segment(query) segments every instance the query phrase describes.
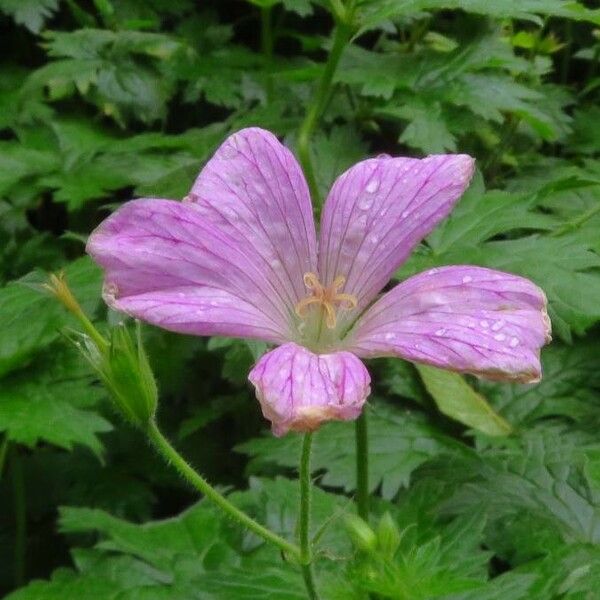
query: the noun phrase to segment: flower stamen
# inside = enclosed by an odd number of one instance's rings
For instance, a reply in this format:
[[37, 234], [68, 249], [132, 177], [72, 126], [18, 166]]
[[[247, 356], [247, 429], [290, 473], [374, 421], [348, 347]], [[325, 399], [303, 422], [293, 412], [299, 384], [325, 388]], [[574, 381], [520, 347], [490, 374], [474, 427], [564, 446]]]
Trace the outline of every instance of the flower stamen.
[[356, 308], [357, 304], [357, 299], [354, 295], [340, 292], [346, 282], [346, 278], [342, 275], [336, 276], [334, 280], [328, 287], [324, 287], [319, 280], [317, 275], [312, 272], [306, 272], [303, 277], [304, 284], [312, 293], [304, 298], [296, 304], [295, 309], [296, 314], [301, 318], [305, 318], [307, 308], [313, 304], [317, 304], [323, 308], [325, 315], [325, 323], [328, 329], [335, 329], [337, 322], [337, 306], [349, 310]]

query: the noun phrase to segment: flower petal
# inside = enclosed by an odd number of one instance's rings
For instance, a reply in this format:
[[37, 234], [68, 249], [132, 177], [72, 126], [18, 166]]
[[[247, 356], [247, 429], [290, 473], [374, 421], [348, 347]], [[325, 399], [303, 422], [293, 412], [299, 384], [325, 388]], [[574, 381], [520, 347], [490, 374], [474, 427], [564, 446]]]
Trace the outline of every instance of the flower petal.
[[402, 282], [376, 302], [359, 320], [347, 339], [344, 347], [362, 357], [393, 355], [451, 370], [484, 376], [491, 379], [535, 382], [541, 378], [540, 348], [550, 340], [550, 324], [546, 310], [546, 299], [542, 290], [528, 280], [514, 275], [479, 267], [463, 266], [451, 266], [422, 273]]
[[274, 333], [264, 338], [275, 342], [286, 339], [292, 318], [291, 309], [275, 287], [239, 244], [206, 220], [194, 205], [160, 199], [143, 199], [126, 203], [102, 223], [90, 236], [86, 250], [105, 270], [105, 300], [116, 309], [161, 326], [170, 321], [182, 323], [186, 306], [190, 311], [184, 328], [190, 332], [246, 336], [253, 332], [263, 338], [262, 332], [268, 329]]
[[[284, 343], [285, 339], [276, 323], [253, 305], [226, 291], [210, 287], [183, 286], [127, 296], [109, 301], [112, 308], [134, 317], [174, 332], [194, 335], [209, 336], [217, 335], [260, 339], [276, 343]], [[110, 297], [110, 289], [103, 295]]]
[[466, 155], [436, 155], [421, 159], [381, 157], [360, 162], [340, 176], [334, 184], [327, 198], [322, 215], [319, 252], [319, 273], [324, 284], [329, 285], [339, 274], [346, 277], [344, 292], [357, 296], [359, 310], [365, 307], [384, 286], [397, 268], [407, 257], [413, 249], [450, 211], [468, 186], [474, 170], [474, 160]]
[[258, 128], [248, 128], [231, 135], [220, 147], [198, 176], [188, 198], [197, 206], [204, 217], [239, 243], [255, 264], [260, 265], [270, 282], [280, 289], [281, 293], [292, 307], [307, 293], [302, 279], [304, 273], [316, 271], [316, 232], [308, 188], [300, 167], [292, 153], [269, 132]]
[[249, 379], [254, 386], [264, 417], [271, 421], [273, 433], [279, 437], [290, 430], [307, 432], [317, 429], [321, 423], [331, 420], [350, 420], [358, 417], [370, 392], [370, 376], [363, 363], [350, 352], [337, 352], [330, 354], [315, 354], [303, 347], [290, 342], [265, 354], [249, 374]]

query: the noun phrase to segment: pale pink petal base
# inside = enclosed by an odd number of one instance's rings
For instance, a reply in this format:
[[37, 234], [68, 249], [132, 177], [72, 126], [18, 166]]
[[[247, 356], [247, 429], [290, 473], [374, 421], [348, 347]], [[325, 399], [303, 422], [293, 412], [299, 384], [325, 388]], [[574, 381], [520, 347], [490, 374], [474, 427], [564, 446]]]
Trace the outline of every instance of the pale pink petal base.
[[333, 420], [351, 420], [358, 417], [370, 392], [370, 376], [363, 363], [350, 352], [337, 352], [330, 354], [314, 354], [305, 348], [293, 343], [288, 343], [265, 354], [249, 374], [249, 379], [254, 386], [264, 417], [271, 421], [273, 433], [279, 437], [290, 431], [308, 432], [317, 429], [323, 422]]
[[427, 271], [406, 280], [384, 295], [361, 317], [347, 339], [344, 348], [362, 357], [395, 356], [455, 371], [470, 373], [498, 380], [511, 380], [528, 383], [541, 379], [540, 348], [550, 340], [550, 323], [546, 310], [546, 299], [542, 290], [530, 281], [518, 276], [484, 268], [467, 266], [452, 266]]

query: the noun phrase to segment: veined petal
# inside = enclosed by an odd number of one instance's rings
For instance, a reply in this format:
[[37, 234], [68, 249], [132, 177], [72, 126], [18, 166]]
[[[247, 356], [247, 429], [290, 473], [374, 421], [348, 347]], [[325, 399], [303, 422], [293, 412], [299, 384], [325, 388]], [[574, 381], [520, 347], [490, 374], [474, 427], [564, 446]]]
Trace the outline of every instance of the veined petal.
[[[291, 308], [259, 267], [238, 243], [205, 219], [194, 205], [160, 199], [142, 199], [126, 203], [102, 223], [90, 236], [86, 250], [105, 270], [105, 299], [113, 307], [160, 326], [170, 322], [181, 322], [186, 305], [190, 310], [186, 327], [199, 333], [206, 331], [214, 334], [262, 336], [267, 329], [280, 334], [264, 335], [265, 339], [280, 341], [287, 338], [291, 321]], [[235, 327], [236, 319], [240, 326], [238, 331]]]
[[431, 270], [409, 278], [381, 297], [359, 320], [348, 337], [344, 347], [362, 357], [391, 355], [455, 371], [470, 373], [497, 380], [514, 380], [526, 383], [538, 381], [541, 377], [540, 348], [550, 340], [550, 323], [546, 310], [546, 299], [542, 290], [525, 278], [489, 269], [469, 266], [452, 266]]
[[339, 177], [334, 184], [327, 198], [322, 215], [319, 251], [319, 271], [324, 285], [329, 285], [339, 274], [346, 277], [344, 292], [357, 296], [359, 310], [365, 307], [386, 284], [395, 270], [407, 257], [416, 245], [448, 214], [468, 186], [474, 170], [474, 160], [466, 155], [435, 155], [422, 159], [381, 157], [358, 163]]
[[252, 261], [264, 271], [265, 275], [292, 307], [307, 293], [302, 279], [304, 273], [316, 271], [316, 234], [309, 191], [300, 167], [292, 153], [269, 132], [258, 128], [248, 128], [231, 135], [220, 147], [198, 176], [188, 198], [196, 205], [203, 216], [241, 245]]
[[363, 363], [350, 352], [337, 352], [330, 354], [315, 354], [303, 347], [290, 342], [265, 354], [249, 374], [249, 379], [254, 386], [264, 417], [271, 421], [273, 433], [279, 437], [291, 430], [304, 432], [316, 430], [321, 423], [331, 420], [350, 420], [358, 417], [370, 392], [370, 376]]
[[105, 288], [104, 294], [112, 308], [171, 331], [186, 334], [206, 336], [217, 335], [260, 339], [275, 343], [284, 343], [286, 340], [276, 322], [259, 309], [241, 298], [223, 290], [206, 286], [201, 287], [185, 286], [158, 290], [111, 299], [111, 287]]

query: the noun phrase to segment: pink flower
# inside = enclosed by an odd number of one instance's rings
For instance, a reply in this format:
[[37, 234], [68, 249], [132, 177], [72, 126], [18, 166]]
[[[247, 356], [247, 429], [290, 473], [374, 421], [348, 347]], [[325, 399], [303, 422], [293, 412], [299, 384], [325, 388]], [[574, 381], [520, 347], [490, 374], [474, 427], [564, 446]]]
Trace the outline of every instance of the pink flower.
[[112, 308], [172, 331], [199, 335], [219, 335], [261, 339], [279, 346], [260, 359], [249, 375], [266, 418], [270, 419], [275, 434], [316, 429], [323, 420], [357, 418], [370, 391], [370, 377], [360, 357], [392, 356], [495, 379], [534, 382], [541, 378], [540, 349], [551, 337], [544, 293], [528, 279], [472, 265], [439, 268], [414, 276], [378, 297], [399, 265], [450, 211], [468, 186], [475, 164], [467, 155], [434, 155], [423, 159], [380, 157], [359, 162], [336, 180], [325, 202], [318, 241], [307, 185], [295, 157], [270, 132], [249, 127], [230, 136], [203, 169], [183, 202], [159, 199], [141, 199], [126, 203], [92, 233], [86, 250], [106, 271], [104, 298]]

